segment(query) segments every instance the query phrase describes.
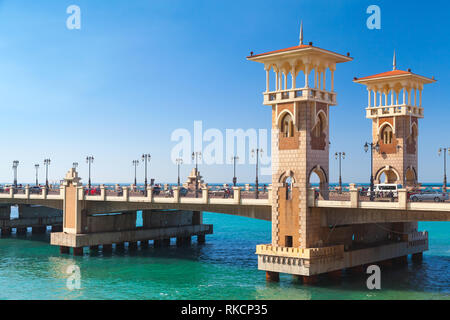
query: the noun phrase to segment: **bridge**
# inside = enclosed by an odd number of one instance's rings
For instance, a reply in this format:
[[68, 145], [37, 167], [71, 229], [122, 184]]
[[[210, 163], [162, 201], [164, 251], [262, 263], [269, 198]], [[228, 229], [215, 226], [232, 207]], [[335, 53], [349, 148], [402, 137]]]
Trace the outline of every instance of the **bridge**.
[[[388, 264], [405, 262], [409, 254], [415, 260], [420, 260], [424, 251], [428, 250], [428, 232], [418, 230], [418, 221], [450, 221], [450, 202], [411, 202], [407, 193], [420, 186], [418, 179], [418, 120], [424, 117], [422, 102], [423, 86], [436, 81], [407, 71], [397, 70], [395, 57], [392, 71], [355, 79], [355, 83], [365, 85], [368, 92], [368, 106], [365, 113], [372, 124], [372, 141], [370, 148], [372, 163], [372, 183], [382, 181], [403, 185], [396, 198], [376, 199], [361, 194], [361, 189], [352, 183], [348, 192], [332, 192], [329, 188], [329, 123], [331, 107], [337, 105], [337, 94], [334, 90], [334, 74], [337, 64], [353, 61], [349, 54], [343, 55], [304, 43], [302, 33], [299, 45], [256, 55], [252, 53], [247, 59], [264, 65], [266, 76], [266, 90], [263, 94], [263, 104], [272, 109], [272, 183], [259, 199], [240, 187], [234, 187], [231, 196], [218, 195], [206, 185], [201, 186], [201, 192], [183, 196], [179, 187], [173, 187], [170, 195], [157, 195], [151, 185], [140, 191], [136, 186], [115, 188], [101, 185], [98, 194], [91, 194], [74, 168], [69, 169], [59, 189], [42, 188], [36, 194], [27, 186], [21, 189], [11, 188], [0, 193], [0, 205], [7, 206], [16, 204], [25, 211], [28, 206], [35, 205], [62, 212], [62, 231], [51, 233], [51, 244], [60, 247], [61, 253], [83, 254], [83, 249], [111, 251], [113, 243], [118, 248], [127, 242], [130, 248], [149, 245], [149, 240], [153, 240], [154, 246], [168, 246], [171, 238], [176, 238], [177, 245], [189, 245], [194, 235], [199, 243], [203, 243], [207, 234], [213, 233], [213, 225], [203, 224], [203, 212], [214, 212], [271, 221], [272, 227], [272, 243], [257, 245], [258, 269], [266, 271], [267, 281], [279, 281], [279, 273], [287, 273], [313, 284], [317, 275], [325, 273], [336, 276], [344, 269], [357, 269], [372, 263]], [[319, 189], [311, 188], [311, 178], [315, 174], [320, 180]], [[142, 211], [143, 227], [136, 227], [137, 211]], [[275, 83], [271, 86], [270, 70], [275, 73]], [[7, 229], [11, 227], [4, 223], [3, 228]], [[287, 88], [289, 75], [291, 87]]]

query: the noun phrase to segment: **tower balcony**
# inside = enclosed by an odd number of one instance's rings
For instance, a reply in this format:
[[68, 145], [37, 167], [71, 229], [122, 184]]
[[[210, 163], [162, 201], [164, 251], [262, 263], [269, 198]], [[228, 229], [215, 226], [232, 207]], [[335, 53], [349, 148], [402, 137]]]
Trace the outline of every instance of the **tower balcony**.
[[411, 116], [419, 118], [423, 118], [424, 116], [423, 108], [419, 106], [415, 106], [406, 104], [400, 105], [394, 105], [384, 106], [370, 107], [366, 108], [366, 118], [372, 119], [381, 117], [404, 116]]
[[335, 92], [326, 91], [315, 88], [297, 88], [295, 89], [281, 90], [263, 93], [264, 97], [263, 105], [273, 105], [281, 103], [291, 102], [296, 101], [307, 101], [305, 100], [327, 103], [325, 104], [332, 105], [336, 105], [337, 103], [336, 96]]

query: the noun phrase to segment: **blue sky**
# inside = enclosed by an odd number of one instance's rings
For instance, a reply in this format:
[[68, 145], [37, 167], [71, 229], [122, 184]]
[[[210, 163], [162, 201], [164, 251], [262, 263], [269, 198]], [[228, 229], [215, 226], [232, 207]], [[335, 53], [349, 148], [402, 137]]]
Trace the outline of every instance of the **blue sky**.
[[[303, 20], [305, 42], [313, 41], [314, 45], [344, 54], [350, 52], [355, 61], [339, 65], [335, 74], [335, 84], [339, 105], [331, 110], [331, 152], [344, 151], [349, 155], [343, 164], [344, 181], [368, 181], [369, 157], [363, 150], [363, 144], [371, 137], [371, 123], [365, 116], [367, 93], [364, 87], [352, 82], [354, 78], [391, 70], [393, 49], [397, 52], [397, 68], [436, 78], [438, 82], [425, 88], [423, 96], [425, 115], [419, 125], [419, 179], [424, 182], [442, 181], [442, 159], [437, 156], [437, 147], [450, 145], [448, 93], [449, 89], [449, 28], [446, 22], [450, 6], [447, 1], [436, 1], [427, 6], [423, 1], [375, 1], [353, 0], [250, 1], [182, 0], [41, 1], [3, 0], [0, 5], [0, 122], [3, 135], [0, 163], [0, 182], [12, 181], [11, 161], [20, 160], [19, 181], [32, 182], [34, 178], [34, 164], [49, 156], [52, 160], [50, 180], [59, 180], [76, 160], [80, 163], [80, 175], [87, 181], [87, 166], [84, 160], [87, 155], [94, 155], [93, 182], [132, 182], [134, 172], [131, 162], [145, 152], [153, 154], [149, 175], [159, 181], [176, 182], [176, 166], [170, 162], [170, 153], [175, 144], [170, 138], [173, 131], [179, 128], [193, 130], [194, 121], [202, 120], [204, 129], [270, 129], [270, 108], [262, 105], [262, 92], [265, 88], [265, 74], [262, 65], [245, 60], [250, 51], [258, 53], [292, 46], [298, 44], [299, 22]], [[204, 165], [199, 168], [208, 182], [232, 181], [232, 165]], [[81, 30], [66, 29], [67, 7], [73, 3], [81, 8]], [[381, 30], [368, 30], [366, 8], [373, 3], [381, 7]], [[238, 166], [239, 181], [254, 181], [254, 165]], [[330, 160], [330, 181], [337, 181], [337, 160]], [[182, 167], [183, 178], [190, 170], [191, 164]], [[143, 165], [138, 168], [142, 183]], [[270, 181], [269, 175], [260, 180]]]

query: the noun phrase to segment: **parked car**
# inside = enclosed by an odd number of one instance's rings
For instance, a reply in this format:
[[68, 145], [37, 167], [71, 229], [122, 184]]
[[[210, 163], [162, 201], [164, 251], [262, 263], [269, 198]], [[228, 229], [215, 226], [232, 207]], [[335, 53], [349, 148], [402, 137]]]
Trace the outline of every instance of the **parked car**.
[[441, 202], [449, 200], [449, 196], [448, 193], [444, 193], [436, 191], [424, 191], [426, 192], [415, 193], [410, 195], [410, 197], [411, 201], [415, 202], [420, 201], [425, 201], [429, 200], [430, 201]]

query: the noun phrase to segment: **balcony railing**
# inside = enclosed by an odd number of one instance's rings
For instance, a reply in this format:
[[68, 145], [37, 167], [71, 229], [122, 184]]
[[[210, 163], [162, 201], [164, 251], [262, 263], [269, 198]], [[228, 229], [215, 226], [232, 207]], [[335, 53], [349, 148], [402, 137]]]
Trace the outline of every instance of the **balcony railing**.
[[367, 118], [386, 117], [390, 116], [403, 115], [409, 115], [417, 117], [423, 118], [424, 114], [423, 112], [423, 108], [418, 106], [402, 105], [391, 105], [389, 106], [384, 106], [370, 107], [366, 108], [366, 114]]
[[337, 104], [335, 92], [324, 91], [316, 88], [295, 88], [297, 89], [282, 90], [264, 93], [264, 104], [270, 105], [286, 101], [287, 100], [313, 100], [333, 105]]

